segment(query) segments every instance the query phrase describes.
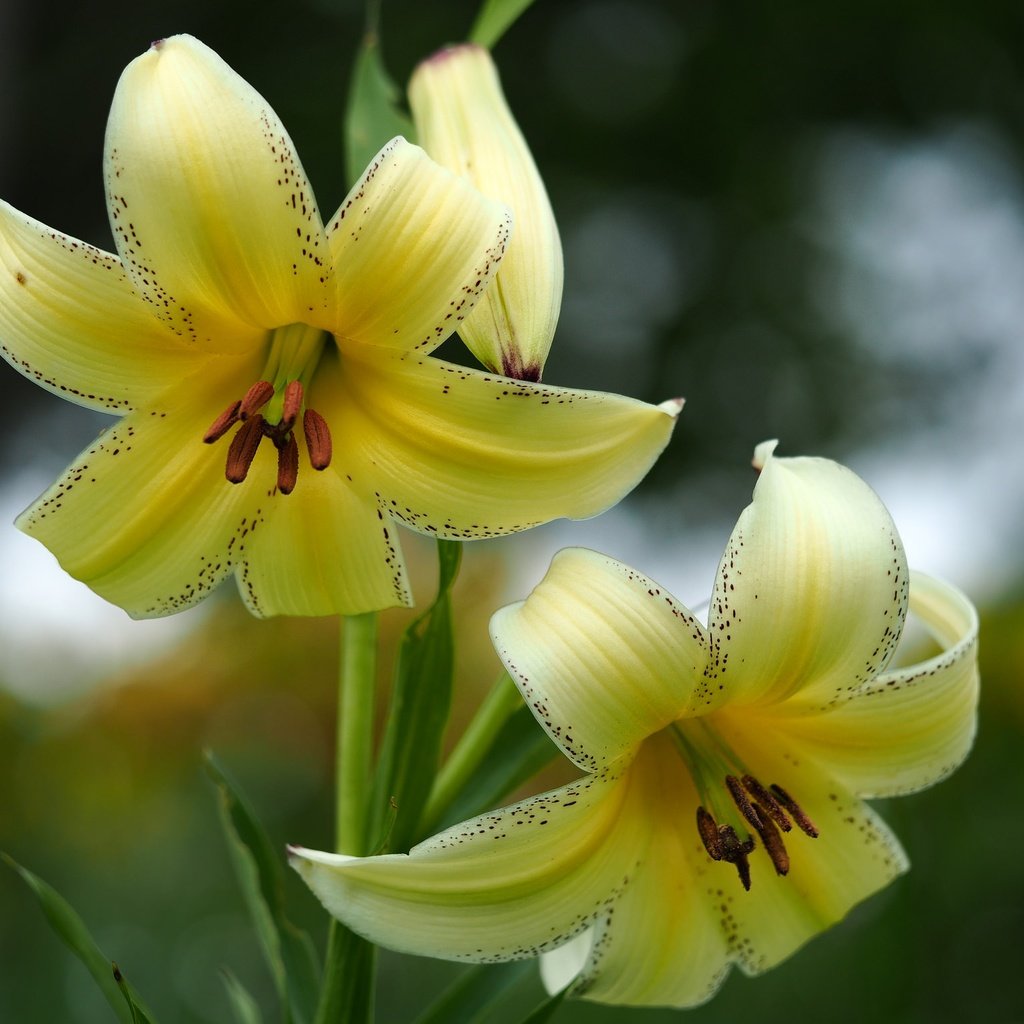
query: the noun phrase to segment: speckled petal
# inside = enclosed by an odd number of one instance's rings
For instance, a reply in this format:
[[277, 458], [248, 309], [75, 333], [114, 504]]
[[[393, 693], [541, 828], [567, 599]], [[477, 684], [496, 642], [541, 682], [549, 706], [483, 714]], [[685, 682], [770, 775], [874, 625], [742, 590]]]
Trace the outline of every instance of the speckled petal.
[[[332, 464], [323, 472], [311, 468], [304, 443], [299, 442], [300, 460], [297, 485], [292, 493], [274, 501], [268, 511], [266, 522], [247, 547], [246, 558], [238, 570], [240, 586], [250, 609], [259, 616], [282, 614], [301, 615], [354, 614], [412, 603], [395, 523], [380, 511], [372, 496], [356, 493], [347, 477], [345, 445], [338, 445]], [[324, 395], [337, 387], [340, 370], [337, 355], [328, 351], [320, 361], [309, 403], [312, 408], [320, 407]]]
[[515, 233], [495, 281], [458, 331], [476, 357], [491, 370], [516, 378], [539, 380], [558, 320], [563, 284], [562, 251], [552, 209], [533, 158], [504, 98], [496, 69], [487, 49], [473, 45], [461, 45], [442, 50], [419, 65], [409, 84], [409, 99], [420, 142], [435, 160], [473, 183], [485, 195], [508, 204], [515, 219]]
[[214, 351], [236, 350], [246, 344], [247, 328], [271, 329], [297, 321], [324, 327], [334, 310], [333, 287], [326, 238], [312, 192], [287, 133], [269, 105], [214, 52], [191, 36], [177, 36], [156, 42], [124, 70], [116, 90], [107, 131], [105, 158], [107, 199], [116, 245], [126, 268], [155, 314], [181, 336]]
[[388, 512], [406, 526], [429, 535], [468, 540], [517, 532], [558, 517], [587, 518], [614, 504], [643, 477], [668, 440], [681, 404], [674, 402], [658, 407], [614, 395], [553, 388], [513, 381], [426, 358], [359, 346], [343, 351], [345, 376], [330, 409], [322, 409], [337, 436], [344, 437], [354, 460], [352, 472], [357, 487], [373, 490]]
[[259, 367], [231, 360], [175, 386], [150, 407], [131, 413], [101, 436], [18, 521], [17, 526], [46, 545], [69, 573], [137, 618], [173, 613], [198, 602], [231, 570], [235, 559], [244, 551], [247, 537], [263, 518], [277, 466], [272, 447], [264, 445], [244, 483], [232, 486], [224, 477], [227, 438], [214, 447], [202, 444], [203, 433], [223, 407], [225, 395], [239, 394]]
[[154, 319], [125, 273], [117, 257], [52, 230], [0, 201], [0, 350], [9, 363], [33, 381], [64, 398], [93, 409], [125, 411], [138, 406], [165, 388], [167, 381], [189, 375], [201, 358]]
[[722, 701], [775, 703], [799, 693], [806, 704], [824, 705], [854, 691], [886, 667], [900, 638], [906, 613], [909, 576], [902, 544], [889, 514], [873, 491], [851, 471], [825, 458], [773, 458], [770, 445], [758, 449], [763, 465], [752, 503], [742, 513], [723, 556], [712, 597], [709, 624], [712, 679], [723, 686]]
[[337, 270], [339, 301], [334, 333], [357, 343], [428, 353], [454, 332], [492, 279], [509, 241], [512, 221], [506, 207], [487, 198], [428, 158], [424, 151], [398, 136], [379, 153], [330, 222], [330, 250]]
[[692, 825], [698, 797], [671, 743], [659, 736], [643, 746], [631, 770], [634, 778], [631, 796], [642, 803], [649, 823], [649, 842], [616, 903], [593, 927], [587, 947], [577, 948], [575, 964], [560, 950], [543, 955], [542, 974], [549, 991], [558, 991], [572, 982], [572, 995], [611, 1005], [692, 1007], [708, 1000], [718, 988], [730, 966], [726, 940], [720, 928], [720, 900], [708, 896], [707, 876], [722, 870], [720, 865], [707, 866], [707, 858]]
[[404, 854], [360, 859], [302, 849], [291, 850], [291, 862], [333, 916], [372, 941], [399, 951], [456, 960], [487, 962], [524, 958], [556, 946], [586, 928], [618, 896], [646, 842], [644, 822], [635, 815], [628, 766], [621, 763], [611, 770], [453, 827]]
[[760, 841], [750, 857], [751, 889], [745, 893], [731, 865], [702, 856], [708, 870], [704, 877], [706, 897], [721, 909], [721, 925], [731, 956], [746, 974], [759, 974], [783, 961], [818, 934], [845, 917], [848, 912], [906, 871], [909, 865], [901, 846], [882, 820], [858, 798], [822, 772], [819, 765], [783, 737], [765, 730], [742, 709], [730, 710], [729, 716], [715, 716], [722, 737], [744, 760], [750, 772], [765, 785], [779, 784], [800, 806], [820, 834], [813, 839], [794, 827], [783, 839], [791, 861], [788, 874], [779, 877]]
[[975, 735], [979, 679], [977, 661], [978, 620], [973, 606], [961, 592], [947, 584], [914, 572], [911, 577], [910, 612], [920, 617], [943, 651], [922, 663], [889, 671], [864, 684], [839, 706], [817, 715], [799, 714], [786, 720], [787, 704], [780, 707], [769, 727], [782, 730], [847, 787], [863, 796], [893, 796], [924, 788], [946, 777], [963, 761], [971, 747]]
[[543, 580], [524, 601], [499, 610], [491, 620], [492, 643], [539, 721], [568, 757], [590, 772], [626, 753], [632, 752], [645, 738], [703, 703], [707, 654], [705, 633], [692, 614], [656, 583], [620, 562], [592, 551], [576, 548], [558, 552]]

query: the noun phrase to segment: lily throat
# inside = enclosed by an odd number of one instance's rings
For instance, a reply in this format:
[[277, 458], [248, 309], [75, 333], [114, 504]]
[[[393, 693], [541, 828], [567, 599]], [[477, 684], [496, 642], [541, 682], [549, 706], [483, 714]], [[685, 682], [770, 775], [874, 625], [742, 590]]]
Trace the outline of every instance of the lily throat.
[[204, 443], [213, 444], [238, 425], [229, 446], [225, 467], [225, 478], [234, 485], [244, 481], [265, 437], [277, 450], [277, 492], [289, 495], [297, 483], [299, 458], [295, 429], [300, 413], [309, 462], [313, 469], [322, 471], [330, 464], [333, 452], [331, 433], [325, 418], [304, 402], [327, 338], [323, 331], [298, 323], [278, 328], [272, 332], [264, 376], [250, 385], [243, 397], [234, 399], [208, 428], [203, 437]]
[[672, 725], [670, 731], [679, 753], [695, 783], [701, 802], [696, 811], [696, 828], [705, 849], [712, 860], [732, 863], [745, 890], [752, 888], [749, 857], [757, 847], [755, 836], [759, 838], [777, 874], [784, 877], [789, 871], [790, 859], [782, 836], [792, 831], [794, 825], [809, 838], [818, 838], [818, 830], [794, 798], [779, 785], [772, 783], [766, 786], [749, 771], [716, 731], [702, 719], [694, 719]]

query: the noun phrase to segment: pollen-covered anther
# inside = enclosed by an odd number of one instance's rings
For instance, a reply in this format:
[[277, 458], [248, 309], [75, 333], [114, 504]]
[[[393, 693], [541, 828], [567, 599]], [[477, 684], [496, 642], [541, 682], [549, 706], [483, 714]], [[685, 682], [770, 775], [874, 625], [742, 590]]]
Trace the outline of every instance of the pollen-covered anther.
[[216, 418], [203, 436], [204, 443], [211, 444], [220, 439], [239, 419], [240, 400], [236, 400], [230, 405]]
[[790, 832], [792, 825], [785, 811], [773, 794], [754, 777], [748, 774], [743, 776], [741, 781], [746, 790], [754, 800], [761, 817], [769, 816], [783, 832]]
[[734, 865], [744, 889], [749, 892], [751, 885], [751, 878], [748, 857], [754, 849], [754, 841], [748, 837], [741, 841], [732, 825], [720, 825], [718, 828], [720, 841], [723, 853], [722, 859]]
[[294, 488], [297, 480], [298, 468], [298, 447], [294, 434], [289, 434], [286, 440], [277, 445], [278, 461], [277, 490], [283, 494], [289, 494]]
[[269, 381], [260, 380], [251, 385], [240, 403], [238, 414], [240, 419], [245, 421], [270, 401], [274, 394], [274, 387]]
[[780, 786], [773, 783], [770, 787], [772, 793], [778, 801], [785, 809], [798, 827], [807, 835], [812, 838], [817, 838], [819, 834], [818, 830], [797, 802]]
[[300, 381], [296, 379], [289, 382], [285, 387], [283, 393], [283, 407], [280, 425], [282, 429], [290, 431], [295, 423], [302, 406], [304, 390]]
[[330, 464], [333, 452], [331, 433], [325, 419], [315, 410], [307, 408], [304, 413], [303, 420], [304, 432], [311, 466], [316, 470], [323, 470]]
[[713, 817], [703, 806], [698, 806], [696, 814], [697, 829], [704, 846], [709, 856], [714, 860], [719, 861], [723, 856], [723, 850], [718, 826]]
[[783, 876], [788, 873], [790, 864], [789, 856], [779, 830], [771, 815], [764, 808], [756, 807], [761, 813], [762, 826], [759, 830], [759, 835], [778, 875]]
[[760, 831], [762, 824], [759, 816], [750, 801], [739, 779], [732, 775], [727, 775], [724, 780], [733, 800], [745, 819], [755, 830]]
[[236, 484], [244, 481], [254, 459], [263, 435], [264, 421], [262, 415], [257, 414], [243, 423], [232, 440], [229, 448], [225, 470], [226, 480]]

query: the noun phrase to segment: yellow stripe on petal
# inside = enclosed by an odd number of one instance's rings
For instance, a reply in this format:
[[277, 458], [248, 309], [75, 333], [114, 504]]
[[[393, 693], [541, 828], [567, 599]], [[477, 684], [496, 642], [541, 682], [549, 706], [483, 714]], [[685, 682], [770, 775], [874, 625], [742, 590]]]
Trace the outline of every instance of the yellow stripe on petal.
[[777, 703], [798, 692], [806, 703], [825, 704], [843, 699], [887, 666], [899, 640], [905, 618], [909, 578], [903, 547], [889, 514], [873, 491], [851, 471], [825, 458], [774, 458], [761, 446], [759, 456], [766, 459], [751, 503], [740, 516], [720, 565], [710, 607], [711, 670], [725, 701]]
[[977, 658], [978, 619], [972, 604], [955, 587], [916, 573], [911, 578], [910, 607], [942, 646], [942, 652], [923, 663], [887, 672], [860, 687], [843, 704], [822, 714], [802, 714], [796, 705], [797, 717], [787, 718], [788, 705], [779, 706], [768, 727], [782, 730], [828, 771], [861, 796], [893, 796], [921, 789], [945, 778], [966, 758], [975, 737], [979, 681]]
[[0, 201], [0, 350], [15, 369], [54, 393], [89, 408], [122, 411], [136, 407], [165, 388], [167, 382], [192, 373], [202, 358], [158, 323], [139, 296], [117, 257], [52, 230]]
[[563, 284], [562, 251], [552, 209], [533, 158], [505, 100], [496, 69], [487, 50], [472, 44], [444, 49], [419, 65], [409, 84], [409, 98], [420, 141], [433, 159], [473, 183], [483, 194], [509, 205], [515, 219], [515, 234], [496, 280], [458, 331], [472, 352], [486, 367], [510, 377], [539, 380], [558, 320]]
[[355, 485], [375, 491], [386, 511], [414, 530], [451, 539], [473, 539], [517, 532], [558, 517], [585, 518], [605, 510], [637, 484], [668, 441], [681, 402], [658, 407], [618, 396], [517, 382], [435, 360], [361, 348], [343, 351], [343, 382], [325, 415], [337, 436], [344, 437], [353, 457]]
[[225, 478], [226, 440], [216, 447], [203, 444], [202, 435], [221, 409], [226, 395], [238, 394], [255, 375], [256, 365], [230, 362], [176, 385], [151, 408], [133, 412], [103, 434], [18, 521], [17, 526], [49, 547], [66, 571], [137, 618], [163, 615], [191, 606], [208, 594], [243, 554], [249, 535], [262, 523], [269, 498], [266, 482], [276, 475], [272, 450], [265, 444], [244, 484], [232, 485]]
[[339, 296], [338, 317], [332, 329], [339, 336], [360, 344], [429, 352], [456, 330], [496, 272], [510, 238], [511, 220], [506, 207], [490, 200], [428, 158], [422, 150], [398, 136], [380, 151], [330, 223], [330, 246], [337, 273]]
[[303, 451], [300, 463], [298, 483], [293, 493], [275, 501], [266, 523], [248, 544], [244, 565], [239, 568], [239, 581], [250, 609], [258, 616], [352, 614], [412, 603], [395, 524], [370, 501], [357, 495], [332, 467], [321, 473], [312, 469]]
[[297, 321], [323, 326], [334, 308], [329, 254], [321, 219], [308, 181], [285, 129], [266, 101], [206, 46], [190, 36], [177, 36], [158, 41], [124, 70], [116, 90], [107, 131], [105, 162], [108, 205], [118, 251], [129, 273], [156, 315], [183, 337], [214, 351], [236, 350], [246, 343], [246, 328], [271, 329]]
[[463, 961], [486, 962], [528, 958], [562, 943], [584, 930], [623, 888], [646, 841], [643, 824], [633, 816], [629, 767], [619, 764], [616, 771], [608, 771], [456, 826], [415, 847], [408, 855], [391, 855], [361, 859], [301, 849], [292, 850], [292, 863], [329, 912], [358, 933], [374, 942], [399, 951]]
[[700, 703], [707, 657], [705, 633], [692, 614], [655, 582], [611, 558], [582, 548], [559, 551], [542, 581], [525, 601], [499, 610], [491, 620], [491, 636], [496, 649], [536, 716], [566, 755], [590, 772], [633, 750], [645, 739]]

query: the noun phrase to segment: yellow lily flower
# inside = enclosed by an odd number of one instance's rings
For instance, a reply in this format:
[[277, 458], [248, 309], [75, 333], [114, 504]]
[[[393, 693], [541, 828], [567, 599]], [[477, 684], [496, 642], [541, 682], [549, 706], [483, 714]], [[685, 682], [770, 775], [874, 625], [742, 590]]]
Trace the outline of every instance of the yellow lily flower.
[[106, 191], [118, 255], [75, 241], [0, 203], [0, 344], [12, 365], [53, 392], [83, 405], [124, 415], [17, 522], [52, 550], [67, 571], [137, 617], [162, 615], [193, 605], [233, 571], [251, 609], [259, 615], [354, 613], [410, 602], [395, 522], [437, 537], [467, 539], [511, 533], [560, 516], [588, 517], [612, 505], [644, 475], [669, 438], [681, 401], [656, 407], [624, 398], [520, 383], [443, 363], [427, 355], [461, 322], [493, 276], [510, 235], [509, 214], [399, 137], [384, 147], [325, 228], [292, 143], [268, 103], [201, 42], [181, 35], [157, 42], [126, 68], [116, 89], [106, 137]]
[[[546, 953], [541, 969], [548, 987], [610, 1004], [693, 1006], [711, 997], [733, 963], [752, 975], [774, 966], [909, 867], [899, 843], [861, 798], [901, 795], [940, 781], [964, 759], [973, 741], [978, 688], [975, 609], [960, 592], [936, 580], [908, 573], [903, 548], [888, 513], [873, 492], [850, 471], [826, 459], [771, 457], [772, 443], [757, 450], [763, 468], [750, 506], [741, 514], [719, 567], [706, 626], [655, 582], [611, 558], [583, 549], [564, 550], [526, 601], [501, 610], [491, 619], [494, 645], [538, 719], [566, 755], [587, 775], [567, 786], [453, 827], [403, 854], [359, 859], [301, 849], [291, 850], [293, 864], [332, 914], [373, 941], [402, 951], [468, 961], [508, 960]], [[889, 667], [907, 615], [908, 602], [943, 650], [933, 658], [905, 668]]]
[[516, 230], [493, 285], [459, 327], [460, 336], [483, 365], [506, 376], [533, 381], [540, 380], [559, 316], [563, 284], [563, 265], [560, 241], [549, 199], [528, 147], [503, 95], [498, 73], [487, 49], [468, 43], [442, 50], [418, 66], [409, 84], [408, 94], [419, 141], [433, 159], [474, 184], [483, 194], [512, 208]]

